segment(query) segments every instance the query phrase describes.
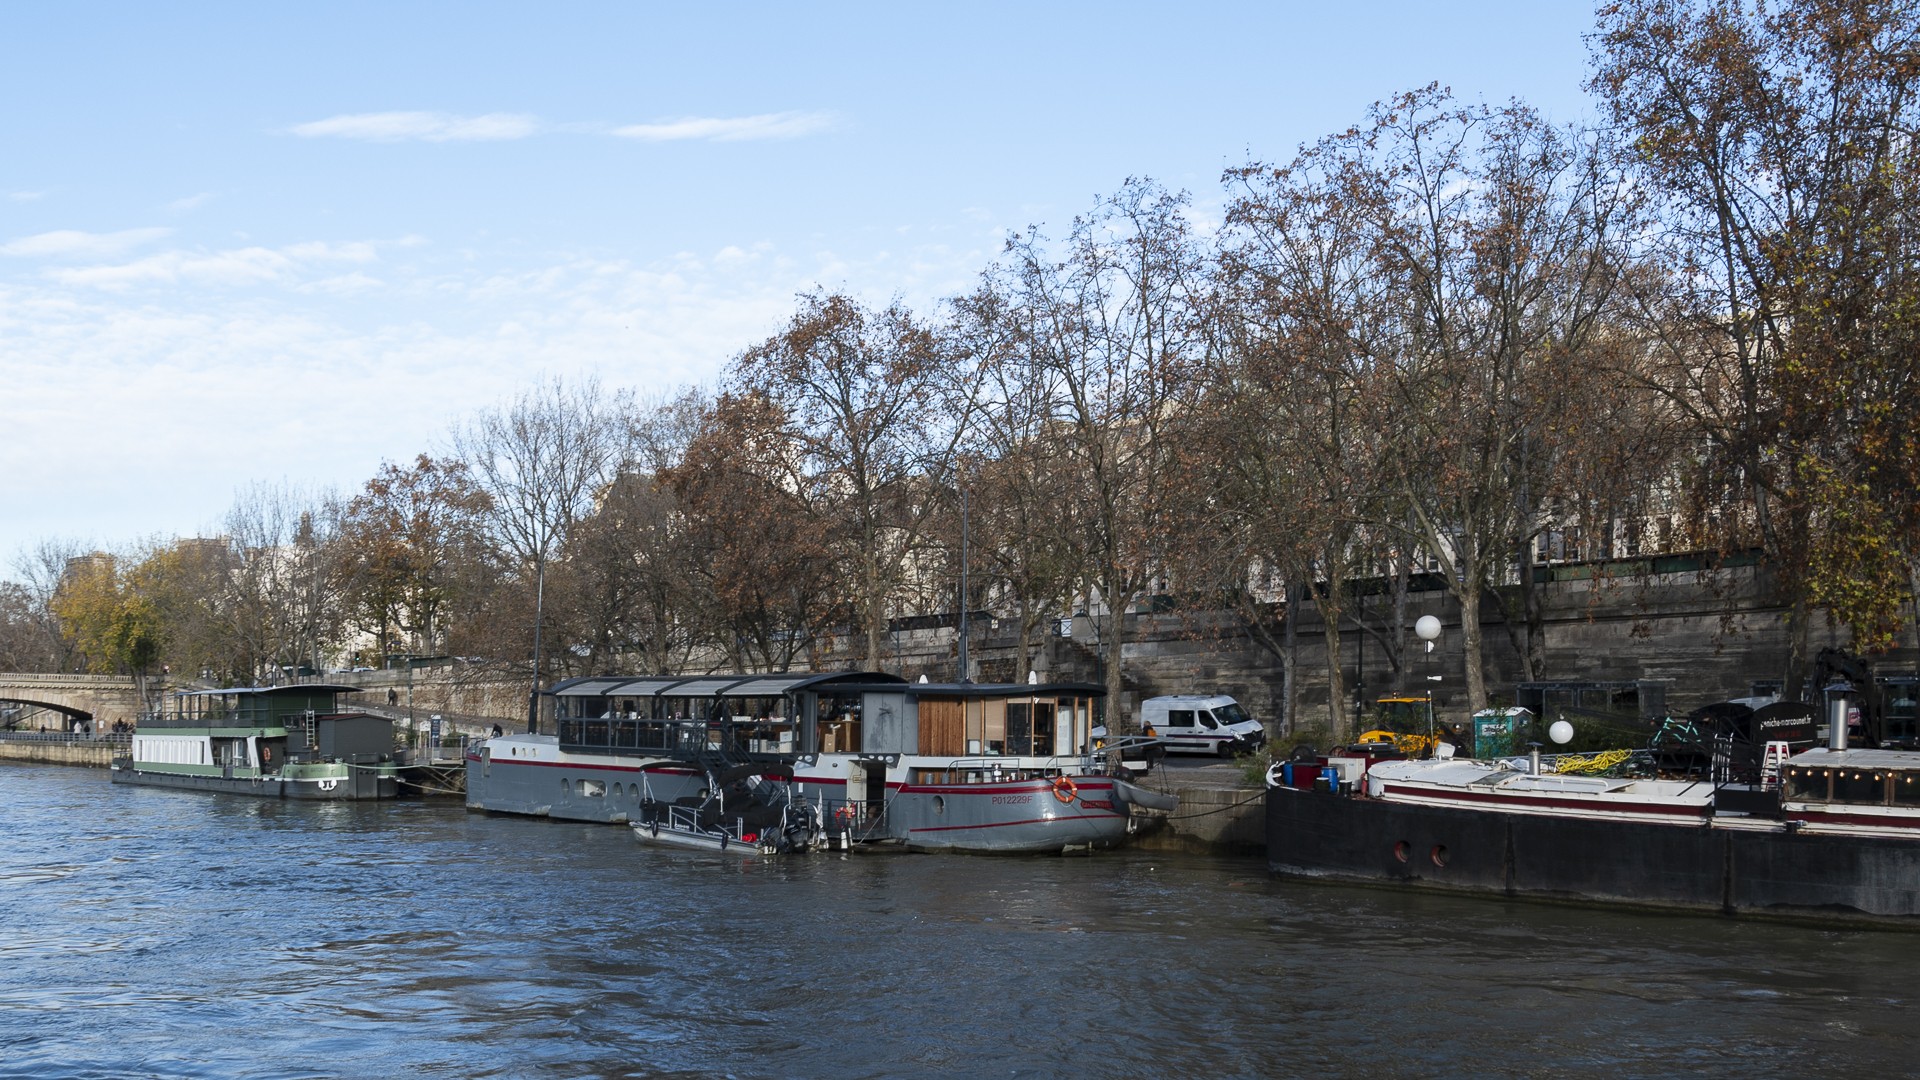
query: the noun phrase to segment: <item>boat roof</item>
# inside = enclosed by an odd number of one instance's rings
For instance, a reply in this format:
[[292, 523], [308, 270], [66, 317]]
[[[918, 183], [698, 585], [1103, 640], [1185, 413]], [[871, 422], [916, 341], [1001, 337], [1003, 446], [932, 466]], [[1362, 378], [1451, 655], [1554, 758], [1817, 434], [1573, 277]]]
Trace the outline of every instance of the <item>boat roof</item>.
[[685, 676], [589, 676], [558, 682], [550, 693], [562, 697], [774, 697], [805, 689], [828, 686], [851, 692], [904, 692], [913, 697], [957, 697], [973, 699], [1016, 698], [1064, 694], [1105, 696], [1104, 685], [1079, 682], [1017, 683], [909, 682], [897, 676], [874, 672], [839, 672], [794, 674], [716, 674]]
[[268, 695], [294, 693], [346, 693], [359, 692], [362, 687], [340, 684], [314, 683], [300, 683], [273, 686], [251, 687], [238, 687], [177, 691], [174, 697], [204, 697], [238, 695]]
[[1861, 768], [1891, 770], [1920, 770], [1920, 752], [1878, 749], [1852, 749], [1836, 751], [1826, 747], [1815, 747], [1795, 755], [1788, 760], [1791, 765], [1821, 768]]
[[687, 676], [590, 676], [566, 680], [556, 684], [551, 693], [563, 697], [770, 697], [821, 685], [850, 682], [866, 687], [883, 685], [891, 689], [906, 685], [899, 677], [873, 672], [817, 672], [796, 674], [713, 674]]
[[873, 690], [891, 690], [904, 689], [910, 696], [919, 697], [1007, 698], [1053, 695], [1065, 693], [1089, 696], [1105, 696], [1105, 687], [1099, 684], [1075, 682], [1019, 683], [928, 682], [924, 683], [910, 683], [903, 686], [855, 686], [848, 689]]

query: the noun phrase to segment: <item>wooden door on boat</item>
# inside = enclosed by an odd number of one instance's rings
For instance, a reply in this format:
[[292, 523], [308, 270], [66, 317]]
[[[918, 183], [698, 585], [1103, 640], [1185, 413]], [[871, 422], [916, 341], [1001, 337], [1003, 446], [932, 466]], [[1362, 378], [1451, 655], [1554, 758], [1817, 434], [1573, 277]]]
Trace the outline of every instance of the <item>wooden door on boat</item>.
[[922, 698], [918, 701], [919, 723], [919, 753], [924, 755], [957, 757], [965, 754], [965, 723], [964, 702], [958, 699]]

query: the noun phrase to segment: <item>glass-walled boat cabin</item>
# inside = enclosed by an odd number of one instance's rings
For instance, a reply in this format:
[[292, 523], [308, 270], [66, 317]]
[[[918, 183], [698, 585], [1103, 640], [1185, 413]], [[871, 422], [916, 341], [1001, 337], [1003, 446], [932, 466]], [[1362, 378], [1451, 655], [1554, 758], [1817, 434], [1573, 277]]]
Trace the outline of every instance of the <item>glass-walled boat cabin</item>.
[[564, 749], [621, 754], [693, 755], [708, 750], [755, 756], [850, 753], [885, 755], [912, 754], [957, 758], [1074, 756], [1087, 752], [1103, 687], [1077, 683], [1030, 684], [908, 683], [896, 677], [868, 672], [802, 676], [590, 677], [556, 685], [559, 742]]
[[854, 683], [875, 686], [904, 686], [904, 680], [877, 672], [795, 675], [712, 675], [689, 677], [588, 677], [566, 681], [555, 686], [558, 743], [565, 749], [616, 754], [688, 756], [710, 751], [749, 756], [785, 756], [812, 751], [821, 720], [833, 707], [823, 703], [835, 685]]

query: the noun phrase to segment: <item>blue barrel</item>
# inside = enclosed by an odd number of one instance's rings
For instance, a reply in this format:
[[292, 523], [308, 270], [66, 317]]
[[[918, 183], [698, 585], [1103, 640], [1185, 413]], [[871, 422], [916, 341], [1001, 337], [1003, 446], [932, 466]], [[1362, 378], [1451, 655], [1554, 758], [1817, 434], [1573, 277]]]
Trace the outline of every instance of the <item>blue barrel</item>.
[[1282, 764], [1282, 773], [1283, 785], [1290, 787], [1294, 785], [1294, 767], [1293, 762], [1289, 761]]
[[1321, 776], [1326, 782], [1328, 791], [1338, 792], [1340, 788], [1339, 772], [1337, 768], [1329, 766], [1322, 769]]

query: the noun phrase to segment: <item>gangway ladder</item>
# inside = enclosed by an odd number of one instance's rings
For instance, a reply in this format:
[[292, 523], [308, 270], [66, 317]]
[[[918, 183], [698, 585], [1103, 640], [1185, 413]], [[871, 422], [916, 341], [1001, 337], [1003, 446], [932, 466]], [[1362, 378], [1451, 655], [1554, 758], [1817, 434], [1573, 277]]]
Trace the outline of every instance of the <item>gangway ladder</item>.
[[1768, 741], [1764, 746], [1761, 764], [1761, 779], [1763, 787], [1779, 787], [1784, 773], [1784, 767], [1790, 756], [1790, 747], [1787, 741]]
[[307, 752], [313, 756], [313, 760], [318, 760], [318, 751], [315, 712], [309, 708], [304, 715], [304, 734]]

